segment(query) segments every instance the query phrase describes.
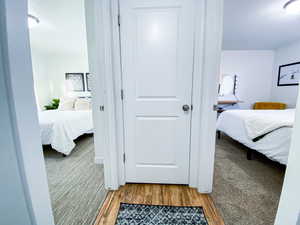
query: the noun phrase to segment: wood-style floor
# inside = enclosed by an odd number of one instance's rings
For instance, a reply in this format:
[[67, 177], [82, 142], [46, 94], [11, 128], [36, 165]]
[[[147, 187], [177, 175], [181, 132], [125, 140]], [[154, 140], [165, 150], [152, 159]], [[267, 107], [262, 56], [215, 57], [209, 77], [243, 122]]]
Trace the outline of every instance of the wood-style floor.
[[109, 192], [105, 201], [97, 217], [94, 225], [114, 225], [115, 223], [119, 208], [121, 202], [127, 203], [140, 204], [167, 205], [180, 206], [203, 206], [205, 214], [208, 221], [209, 225], [224, 225], [223, 220], [216, 209], [211, 198], [209, 194], [199, 194], [196, 190], [183, 185], [171, 185], [149, 184], [127, 184], [118, 190]]

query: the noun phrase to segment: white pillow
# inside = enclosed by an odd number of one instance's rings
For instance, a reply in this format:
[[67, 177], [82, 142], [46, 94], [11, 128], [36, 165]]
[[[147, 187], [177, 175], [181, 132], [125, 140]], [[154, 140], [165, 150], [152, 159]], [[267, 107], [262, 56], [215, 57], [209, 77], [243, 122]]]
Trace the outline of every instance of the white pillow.
[[59, 105], [58, 110], [63, 111], [73, 111], [74, 109], [74, 105], [76, 98], [66, 97], [64, 97], [60, 99], [60, 101]]
[[79, 98], [75, 101], [74, 109], [77, 111], [84, 111], [91, 110], [91, 101], [87, 99]]

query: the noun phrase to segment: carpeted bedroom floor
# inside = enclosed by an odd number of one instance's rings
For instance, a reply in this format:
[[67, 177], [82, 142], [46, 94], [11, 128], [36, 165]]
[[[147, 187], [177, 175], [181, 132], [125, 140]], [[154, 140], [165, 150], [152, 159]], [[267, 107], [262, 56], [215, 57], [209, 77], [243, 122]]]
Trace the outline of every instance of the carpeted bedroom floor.
[[107, 193], [104, 187], [103, 165], [96, 165], [94, 162], [94, 156], [93, 137], [89, 135], [84, 135], [76, 140], [76, 147], [69, 156], [64, 157], [59, 153], [53, 150], [49, 147], [44, 147], [44, 153], [51, 199], [55, 222], [56, 225], [92, 225], [95, 219]]
[[224, 219], [226, 225], [273, 225], [277, 209], [284, 177], [285, 167], [279, 164], [267, 159], [263, 156], [257, 153], [254, 154], [253, 160], [249, 161], [246, 158], [246, 147], [236, 142], [223, 134], [221, 140], [217, 140], [214, 179], [214, 187], [212, 195], [214, 202]]
[[[212, 197], [217, 208], [224, 219], [226, 225], [273, 225], [276, 213], [285, 171], [285, 167], [266, 158], [259, 154], [254, 154], [253, 160], [249, 161], [246, 158], [246, 147], [236, 142], [222, 134], [222, 140], [217, 140], [216, 151], [214, 182], [214, 186]], [[44, 153], [46, 164], [50, 193], [54, 215], [56, 225], [92, 225], [95, 219], [107, 193], [104, 187], [104, 183], [103, 166], [94, 164], [93, 136], [83, 136], [76, 141], [76, 147], [70, 155], [65, 157], [48, 147], [44, 148]]]

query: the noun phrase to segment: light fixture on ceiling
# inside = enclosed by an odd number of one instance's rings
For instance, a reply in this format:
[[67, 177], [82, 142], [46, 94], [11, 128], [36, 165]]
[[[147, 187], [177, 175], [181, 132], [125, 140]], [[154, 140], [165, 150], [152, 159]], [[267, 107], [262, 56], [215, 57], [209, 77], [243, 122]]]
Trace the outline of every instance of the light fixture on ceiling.
[[30, 14], [28, 14], [28, 24], [29, 28], [30, 28], [37, 26], [40, 22], [40, 21], [37, 17]]
[[285, 12], [287, 12], [291, 14], [300, 14], [300, 0], [289, 0], [284, 6], [283, 8], [287, 11]]

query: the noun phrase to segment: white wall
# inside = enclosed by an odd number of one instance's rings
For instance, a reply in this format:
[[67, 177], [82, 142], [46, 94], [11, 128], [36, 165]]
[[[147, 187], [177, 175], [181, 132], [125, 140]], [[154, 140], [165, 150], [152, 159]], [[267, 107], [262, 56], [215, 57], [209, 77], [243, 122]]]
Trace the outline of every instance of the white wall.
[[243, 103], [238, 104], [240, 108], [251, 108], [253, 104], [258, 101], [269, 101], [270, 97], [271, 83], [273, 73], [274, 51], [262, 51], [222, 51], [221, 68], [221, 74], [226, 74], [237, 75], [237, 90], [236, 95]]
[[300, 166], [299, 162], [300, 156], [300, 139], [298, 138], [300, 135], [300, 119], [298, 115], [300, 115], [300, 100], [298, 90], [298, 86], [277, 87], [278, 69], [280, 65], [287, 64], [300, 61], [300, 41], [299, 41], [290, 45], [277, 49], [275, 58], [274, 71], [271, 95], [272, 100], [277, 101], [281, 101], [287, 103], [289, 107], [294, 107], [298, 105], [292, 139], [287, 168], [277, 215], [275, 221], [275, 225], [283, 225], [287, 224], [292, 225], [300, 224], [300, 196], [299, 192], [300, 188], [300, 181], [299, 176]]
[[276, 101], [283, 102], [288, 104], [288, 107], [295, 107], [297, 101], [298, 91], [298, 86], [282, 86], [278, 87], [277, 84], [279, 66], [282, 65], [291, 63], [298, 62], [300, 61], [300, 41], [297, 42], [292, 44], [278, 49], [275, 52], [275, 61], [274, 66], [272, 87], [271, 94], [271, 99], [272, 101]]
[[[39, 17], [40, 23], [36, 26], [30, 29], [30, 36], [35, 86], [35, 93], [36, 93], [40, 108], [42, 108], [54, 98], [58, 98], [65, 94], [65, 90], [64, 86], [65, 80], [65, 73], [70, 72], [89, 72], [88, 66], [86, 33], [84, 5], [85, 1], [79, 0], [73, 0], [71, 7], [68, 0], [53, 0], [44, 2], [37, 0], [29, 0], [29, 13]], [[89, 96], [89, 93], [84, 94]]]
[[[83, 54], [82, 55], [56, 54], [50, 54], [52, 55], [48, 55], [47, 64], [46, 64], [48, 72], [48, 76], [51, 84], [51, 94], [52, 98], [59, 98], [63, 96], [68, 94], [65, 88], [65, 73], [70, 73], [74, 72], [83, 73], [89, 72], [88, 59], [87, 55]], [[85, 93], [88, 94], [90, 93]]]
[[[63, 96], [68, 94], [65, 88], [65, 73], [71, 72], [80, 72], [84, 73], [89, 72], [88, 61], [88, 57], [84, 54], [80, 55], [68, 54], [56, 54], [44, 52], [34, 48], [31, 49], [32, 57], [33, 73], [34, 77], [35, 91], [36, 96], [40, 109], [44, 109], [44, 106], [50, 103], [53, 98], [59, 98]], [[91, 92], [87, 92], [83, 93], [74, 93], [81, 96], [89, 96]]]
[[34, 48], [31, 48], [32, 64], [33, 69], [34, 85], [35, 92], [37, 103], [41, 110], [44, 106], [50, 103], [52, 97], [51, 90], [50, 86], [51, 86], [50, 80], [48, 76], [47, 56], [45, 53], [41, 52]]
[[275, 225], [300, 225], [300, 203], [299, 205], [300, 199], [300, 181], [299, 177], [300, 165], [299, 161], [300, 161], [300, 127], [300, 99], [298, 96], [298, 104], [297, 102], [298, 107], [296, 113], [296, 118], [293, 131], [291, 144], [288, 161], [287, 169], [281, 196], [278, 211], [275, 222]]

